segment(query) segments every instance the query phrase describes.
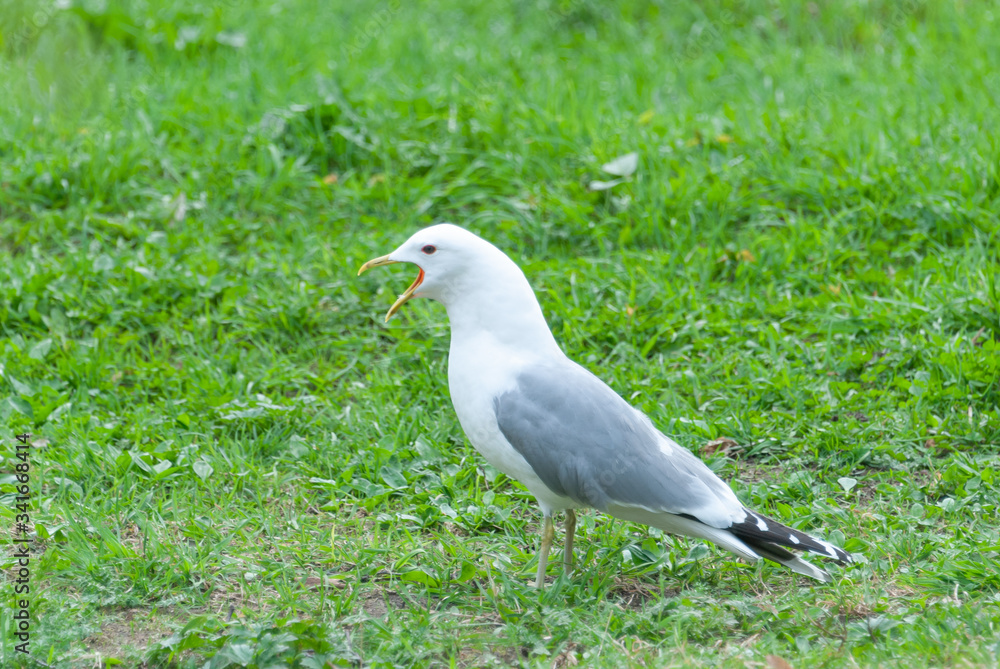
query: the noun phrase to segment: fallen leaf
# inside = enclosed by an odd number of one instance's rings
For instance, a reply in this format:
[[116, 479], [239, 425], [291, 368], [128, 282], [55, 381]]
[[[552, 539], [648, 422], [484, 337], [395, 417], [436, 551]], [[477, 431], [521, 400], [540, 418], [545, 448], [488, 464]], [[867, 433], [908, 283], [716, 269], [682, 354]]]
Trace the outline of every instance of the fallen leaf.
[[612, 175], [620, 177], [627, 177], [631, 175], [636, 171], [638, 164], [638, 155], [635, 151], [630, 153], [620, 156], [602, 165], [601, 169], [605, 172]]
[[308, 589], [312, 590], [316, 590], [323, 586], [341, 589], [346, 587], [346, 583], [341, 579], [328, 577], [309, 576], [302, 580], [302, 585]]
[[779, 656], [771, 655], [767, 655], [766, 660], [767, 666], [771, 669], [793, 669], [792, 665], [787, 661]]
[[974, 346], [982, 348], [982, 342], [979, 340], [985, 331], [986, 327], [983, 327], [972, 337], [971, 342]]
[[216, 36], [216, 41], [223, 45], [235, 48], [241, 48], [245, 46], [247, 42], [247, 38], [245, 34], [239, 32], [221, 31]]
[[617, 179], [612, 181], [601, 181], [597, 180], [591, 181], [588, 185], [588, 189], [591, 191], [601, 191], [608, 190], [625, 181], [624, 179]]
[[727, 437], [722, 437], [708, 442], [703, 446], [701, 450], [704, 455], [710, 455], [721, 452], [725, 456], [737, 450], [741, 450], [739, 443], [732, 439]]
[[749, 262], [754, 262], [756, 258], [752, 252], [746, 249], [742, 249], [737, 255], [737, 256], [741, 261], [751, 263]]
[[566, 649], [554, 658], [552, 664], [552, 669], [560, 669], [563, 667], [568, 667], [577, 666], [579, 662], [577, 655], [577, 644], [573, 642], [569, 642], [566, 647]]
[[173, 209], [172, 216], [173, 223], [180, 223], [185, 220], [188, 209], [188, 203], [186, 194], [181, 191], [173, 200], [170, 205]]
[[327, 185], [332, 185], [338, 183], [339, 179], [338, 175], [334, 173], [330, 173], [323, 178], [322, 182]]
[[386, 179], [384, 174], [380, 173], [372, 176], [367, 183], [368, 187], [372, 187], [377, 184], [381, 183], [385, 183]]

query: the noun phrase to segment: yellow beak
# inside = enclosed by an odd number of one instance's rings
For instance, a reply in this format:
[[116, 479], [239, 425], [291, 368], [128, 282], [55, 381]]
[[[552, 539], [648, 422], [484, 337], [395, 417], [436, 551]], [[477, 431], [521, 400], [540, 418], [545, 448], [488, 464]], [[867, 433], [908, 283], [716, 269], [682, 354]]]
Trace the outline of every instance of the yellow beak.
[[[384, 322], [387, 322], [394, 315], [403, 304], [413, 297], [413, 294], [423, 281], [424, 277], [424, 271], [418, 268], [419, 272], [416, 278], [403, 294], [398, 297], [388, 311]], [[369, 268], [383, 266], [400, 262], [395, 260], [390, 259], [389, 255], [387, 255], [370, 260], [362, 265], [358, 272], [359, 276]]]
[[389, 255], [385, 255], [368, 261], [363, 264], [358, 271], [358, 276], [359, 276], [370, 268], [397, 263], [399, 261], [391, 260]]

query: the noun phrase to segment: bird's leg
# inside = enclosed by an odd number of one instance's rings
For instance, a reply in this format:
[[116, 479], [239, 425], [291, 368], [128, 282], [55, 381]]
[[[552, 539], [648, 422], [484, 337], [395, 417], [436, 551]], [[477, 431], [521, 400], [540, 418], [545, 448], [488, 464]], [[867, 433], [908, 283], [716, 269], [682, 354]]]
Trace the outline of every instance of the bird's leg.
[[542, 541], [538, 558], [538, 563], [535, 586], [540, 589], [544, 586], [544, 581], [549, 551], [553, 542], [554, 536], [554, 527], [551, 512], [544, 514], [544, 521], [542, 533]]
[[564, 570], [566, 575], [571, 574], [574, 560], [573, 549], [573, 543], [576, 524], [576, 517], [575, 512], [571, 509], [566, 509], [566, 517], [564, 525], [565, 532], [564, 549]]

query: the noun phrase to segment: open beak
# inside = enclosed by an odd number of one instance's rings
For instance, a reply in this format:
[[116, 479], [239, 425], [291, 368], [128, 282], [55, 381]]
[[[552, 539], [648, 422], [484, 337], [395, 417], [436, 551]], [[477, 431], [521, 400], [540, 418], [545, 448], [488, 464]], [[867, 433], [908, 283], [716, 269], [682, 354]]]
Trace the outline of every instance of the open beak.
[[[387, 323], [403, 304], [412, 298], [414, 293], [423, 281], [425, 275], [423, 270], [419, 268], [419, 272], [417, 277], [404, 293], [400, 295], [390, 308], [387, 313], [385, 320]], [[370, 260], [362, 265], [358, 272], [359, 276], [369, 268], [383, 266], [400, 262], [392, 259], [387, 255]]]

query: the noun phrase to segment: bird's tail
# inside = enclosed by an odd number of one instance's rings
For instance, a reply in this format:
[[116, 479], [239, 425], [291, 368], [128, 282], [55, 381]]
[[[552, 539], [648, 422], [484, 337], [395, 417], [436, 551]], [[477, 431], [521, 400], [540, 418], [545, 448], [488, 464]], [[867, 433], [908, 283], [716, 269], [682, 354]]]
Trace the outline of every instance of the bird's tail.
[[853, 562], [850, 554], [830, 543], [781, 524], [765, 516], [744, 508], [747, 516], [743, 522], [727, 528], [730, 532], [762, 557], [784, 565], [793, 571], [826, 582], [833, 580], [827, 572], [794, 555], [787, 548], [804, 551], [829, 558], [841, 564]]
[[798, 557], [785, 547], [816, 553], [843, 563], [853, 561], [848, 553], [822, 540], [785, 526], [771, 519], [744, 508], [746, 517], [744, 521], [723, 529], [710, 526], [689, 515], [653, 511], [639, 507], [616, 505], [610, 505], [605, 511], [619, 518], [652, 526], [671, 533], [706, 539], [748, 560], [754, 561], [763, 558], [785, 565], [794, 572], [825, 582], [832, 582], [832, 577], [825, 571]]

